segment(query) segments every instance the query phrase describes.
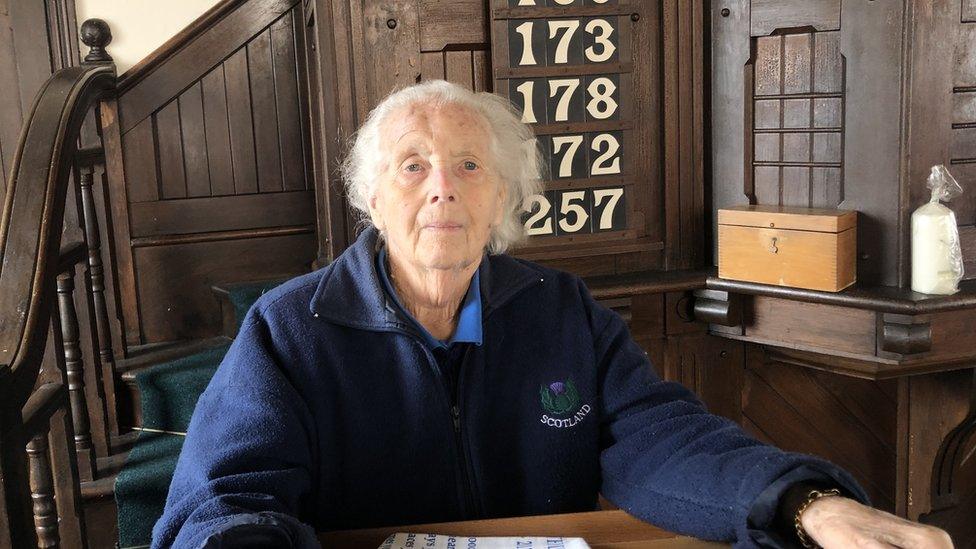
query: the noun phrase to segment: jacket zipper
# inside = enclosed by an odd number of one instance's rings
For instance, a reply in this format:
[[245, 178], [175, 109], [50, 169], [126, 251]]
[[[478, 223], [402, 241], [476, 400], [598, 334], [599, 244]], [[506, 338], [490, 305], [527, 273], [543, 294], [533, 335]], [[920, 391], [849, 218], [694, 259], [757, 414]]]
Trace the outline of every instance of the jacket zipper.
[[460, 411], [460, 398], [463, 367], [467, 357], [467, 350], [458, 372], [459, 378], [454, 388], [448, 386], [449, 381], [441, 370], [431, 351], [419, 337], [414, 334], [409, 333], [422, 348], [442, 385], [450, 412], [454, 436], [454, 446], [456, 458], [455, 463], [455, 473], [460, 482], [460, 501], [462, 508], [462, 518], [468, 520], [474, 518], [478, 514], [475, 508], [475, 501], [469, 475], [462, 435]]
[[480, 518], [480, 513], [472, 484], [472, 478], [466, 453], [462, 429], [461, 417], [460, 413], [463, 405], [463, 391], [461, 390], [465, 380], [464, 376], [470, 348], [465, 348], [457, 373], [457, 379], [453, 390], [452, 409], [452, 414], [454, 421], [456, 445], [459, 467], [461, 471], [461, 478], [468, 511], [474, 515], [466, 518]]

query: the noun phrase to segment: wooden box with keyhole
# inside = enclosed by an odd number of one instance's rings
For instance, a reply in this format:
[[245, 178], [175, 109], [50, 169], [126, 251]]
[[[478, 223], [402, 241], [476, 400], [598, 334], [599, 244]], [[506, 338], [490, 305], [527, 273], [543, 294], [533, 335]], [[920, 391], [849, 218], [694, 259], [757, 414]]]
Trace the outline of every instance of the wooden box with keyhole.
[[742, 280], [775, 285], [835, 292], [842, 290], [856, 282], [856, 233], [857, 211], [752, 205], [718, 210], [718, 274], [720, 278]]

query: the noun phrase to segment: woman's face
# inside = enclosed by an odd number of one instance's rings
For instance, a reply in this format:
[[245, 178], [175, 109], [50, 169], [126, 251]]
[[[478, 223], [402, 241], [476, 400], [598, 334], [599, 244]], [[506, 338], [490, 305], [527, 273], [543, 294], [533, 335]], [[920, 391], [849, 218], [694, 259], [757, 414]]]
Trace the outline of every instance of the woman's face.
[[389, 116], [381, 129], [381, 137], [391, 159], [370, 202], [370, 212], [374, 225], [385, 232], [390, 257], [421, 269], [461, 270], [480, 260], [492, 227], [501, 221], [504, 199], [504, 188], [489, 162], [489, 135], [482, 117], [465, 108], [454, 105], [435, 107], [419, 105], [405, 108]]

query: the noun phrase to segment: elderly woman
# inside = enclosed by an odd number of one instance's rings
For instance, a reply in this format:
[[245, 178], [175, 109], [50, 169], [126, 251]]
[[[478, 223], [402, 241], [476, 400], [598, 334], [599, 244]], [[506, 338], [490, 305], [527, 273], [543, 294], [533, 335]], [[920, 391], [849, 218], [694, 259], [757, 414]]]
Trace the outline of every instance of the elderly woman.
[[817, 458], [784, 452], [751, 439], [733, 423], [708, 413], [682, 385], [661, 381], [619, 317], [594, 301], [578, 278], [502, 254], [523, 235], [519, 209], [525, 198], [540, 190], [540, 162], [531, 132], [503, 99], [436, 80], [388, 96], [368, 117], [344, 166], [349, 202], [371, 223], [354, 244], [326, 268], [295, 279], [266, 294], [250, 309], [238, 336], [194, 412], [163, 515], [154, 529], [153, 546], [316, 547], [314, 531], [440, 521], [595, 510], [599, 493], [633, 515], [668, 529], [708, 539], [734, 540], [738, 548], [814, 541], [828, 547], [951, 547], [943, 532], [864, 507], [865, 494], [845, 471]]

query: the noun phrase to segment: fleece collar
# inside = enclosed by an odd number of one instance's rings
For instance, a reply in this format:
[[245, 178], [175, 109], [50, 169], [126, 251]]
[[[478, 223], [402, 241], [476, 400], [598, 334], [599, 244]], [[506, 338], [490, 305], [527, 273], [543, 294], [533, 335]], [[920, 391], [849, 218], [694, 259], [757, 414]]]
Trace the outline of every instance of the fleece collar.
[[[412, 327], [408, 320], [401, 316], [382, 288], [381, 282], [375, 266], [375, 259], [379, 249], [378, 232], [370, 225], [358, 238], [355, 243], [346, 250], [331, 264], [325, 268], [309, 304], [310, 311], [321, 319], [356, 328], [384, 331], [394, 330], [411, 331]], [[482, 316], [484, 320], [522, 290], [544, 280], [543, 272], [531, 265], [506, 255], [489, 256], [485, 254], [479, 267], [480, 287], [483, 307]]]

